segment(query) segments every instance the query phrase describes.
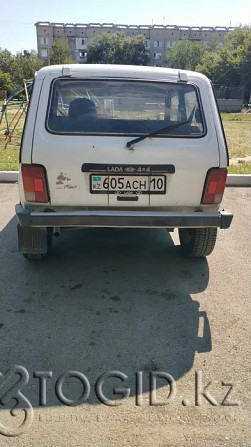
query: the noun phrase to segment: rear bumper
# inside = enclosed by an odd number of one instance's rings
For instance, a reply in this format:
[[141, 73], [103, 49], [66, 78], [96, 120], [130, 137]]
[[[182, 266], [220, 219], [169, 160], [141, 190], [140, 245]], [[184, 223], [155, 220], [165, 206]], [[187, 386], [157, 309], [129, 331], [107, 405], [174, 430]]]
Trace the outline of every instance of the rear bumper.
[[208, 212], [184, 212], [186, 213], [177, 212], [137, 211], [116, 211], [112, 210], [61, 212], [36, 212], [23, 208], [19, 203], [16, 207], [16, 214], [20, 225], [28, 227], [52, 227], [65, 228], [69, 227], [76, 228], [106, 227], [143, 228], [195, 228], [210, 227], [229, 228], [233, 217], [232, 213], [226, 211]]

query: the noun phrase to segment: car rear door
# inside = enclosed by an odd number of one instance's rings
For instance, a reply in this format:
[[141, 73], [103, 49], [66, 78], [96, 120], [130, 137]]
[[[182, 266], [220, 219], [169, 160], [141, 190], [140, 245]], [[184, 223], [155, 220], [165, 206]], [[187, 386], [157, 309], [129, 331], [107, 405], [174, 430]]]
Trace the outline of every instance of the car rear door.
[[[57, 207], [141, 207], [194, 208], [199, 207], [207, 170], [219, 166], [219, 157], [218, 144], [206, 90], [200, 89], [191, 84], [182, 84], [177, 81], [173, 82], [121, 79], [92, 79], [60, 77], [51, 82], [51, 76], [46, 76], [43, 82], [39, 102], [34, 133], [32, 155], [32, 163], [43, 165], [46, 169], [51, 205]], [[82, 105], [78, 111], [77, 105], [80, 101]], [[83, 109], [88, 109], [86, 114], [82, 114]], [[91, 101], [96, 111], [93, 116], [93, 107]], [[141, 137], [145, 137], [140, 141], [136, 140]]]

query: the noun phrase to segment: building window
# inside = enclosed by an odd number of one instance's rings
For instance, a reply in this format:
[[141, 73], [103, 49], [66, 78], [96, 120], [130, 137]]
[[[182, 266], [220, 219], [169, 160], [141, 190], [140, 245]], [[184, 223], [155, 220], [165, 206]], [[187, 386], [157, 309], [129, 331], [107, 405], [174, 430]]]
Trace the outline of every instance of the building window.
[[154, 53], [153, 57], [154, 57], [155, 60], [161, 59], [162, 55], [162, 53]]
[[150, 39], [146, 39], [146, 49], [150, 49], [151, 47], [151, 40]]
[[163, 46], [163, 42], [161, 41], [154, 41], [154, 47], [157, 48], [161, 48]]
[[175, 42], [173, 41], [167, 41], [167, 45], [166, 43], [167, 48], [173, 48], [175, 46]]
[[86, 50], [87, 48], [88, 42], [88, 38], [79, 37], [81, 38], [76, 38], [76, 49], [79, 50]]
[[79, 53], [79, 57], [82, 58], [83, 58], [87, 57], [87, 53], [83, 51], [80, 51]]
[[48, 57], [48, 50], [41, 50], [41, 57]]
[[48, 38], [46, 37], [41, 37], [40, 41], [41, 45], [48, 45]]

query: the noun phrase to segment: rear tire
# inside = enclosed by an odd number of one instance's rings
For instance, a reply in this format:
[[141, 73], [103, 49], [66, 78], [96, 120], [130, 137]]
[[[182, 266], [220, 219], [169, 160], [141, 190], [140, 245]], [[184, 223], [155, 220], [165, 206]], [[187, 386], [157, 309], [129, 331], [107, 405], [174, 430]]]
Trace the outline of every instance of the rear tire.
[[201, 258], [207, 256], [212, 253], [216, 242], [217, 236], [217, 228], [194, 228], [190, 229], [190, 228], [185, 229], [181, 228], [183, 229], [179, 229], [179, 234], [180, 242], [183, 253], [189, 256], [194, 257]]

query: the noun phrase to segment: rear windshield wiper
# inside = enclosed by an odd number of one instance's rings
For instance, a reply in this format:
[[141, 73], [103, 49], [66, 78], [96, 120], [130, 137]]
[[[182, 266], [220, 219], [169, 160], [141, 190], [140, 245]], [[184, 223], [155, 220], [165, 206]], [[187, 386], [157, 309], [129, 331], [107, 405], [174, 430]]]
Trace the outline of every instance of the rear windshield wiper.
[[136, 138], [128, 142], [127, 141], [126, 148], [130, 149], [132, 146], [133, 145], [147, 138], [150, 138], [156, 135], [161, 134], [167, 133], [172, 130], [180, 127], [186, 124], [189, 124], [192, 120], [193, 115], [194, 113], [195, 107], [194, 107], [188, 119], [188, 120], [181, 122], [172, 124], [160, 129], [143, 136]]

